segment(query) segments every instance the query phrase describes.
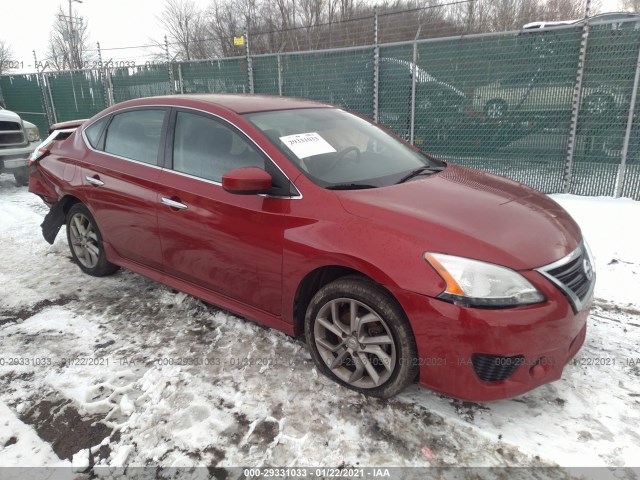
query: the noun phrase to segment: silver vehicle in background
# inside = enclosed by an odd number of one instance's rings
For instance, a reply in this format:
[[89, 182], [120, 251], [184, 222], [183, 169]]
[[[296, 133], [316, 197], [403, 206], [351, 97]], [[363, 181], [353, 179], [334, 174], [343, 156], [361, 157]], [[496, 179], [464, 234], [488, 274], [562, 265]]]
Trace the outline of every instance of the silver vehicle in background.
[[22, 120], [18, 114], [0, 107], [0, 173], [6, 173], [13, 174], [17, 185], [22, 186], [28, 184], [28, 168], [27, 168], [29, 157], [40, 142], [40, 133], [36, 125], [26, 121]]

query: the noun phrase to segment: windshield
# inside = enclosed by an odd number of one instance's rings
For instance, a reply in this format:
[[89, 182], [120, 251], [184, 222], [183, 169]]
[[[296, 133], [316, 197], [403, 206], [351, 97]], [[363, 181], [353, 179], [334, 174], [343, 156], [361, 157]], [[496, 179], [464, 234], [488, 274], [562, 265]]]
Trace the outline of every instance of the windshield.
[[314, 108], [253, 113], [243, 115], [267, 136], [301, 171], [317, 185], [328, 188], [342, 187], [365, 188], [381, 187], [397, 183], [415, 170], [441, 169], [445, 164], [413, 150], [378, 127], [354, 115], [339, 109], [327, 108]]

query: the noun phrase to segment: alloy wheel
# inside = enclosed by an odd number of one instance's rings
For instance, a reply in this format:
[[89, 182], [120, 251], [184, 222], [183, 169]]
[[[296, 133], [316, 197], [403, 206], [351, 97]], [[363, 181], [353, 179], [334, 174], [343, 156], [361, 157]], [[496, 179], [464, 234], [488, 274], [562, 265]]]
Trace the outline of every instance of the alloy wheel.
[[327, 302], [319, 311], [314, 323], [314, 336], [317, 349], [328, 368], [339, 378], [350, 385], [360, 388], [374, 388], [384, 384], [391, 376], [396, 366], [397, 360], [395, 341], [387, 324], [373, 309], [361, 302], [347, 298], [339, 298]]
[[93, 225], [87, 216], [81, 213], [75, 213], [71, 219], [69, 236], [72, 248], [79, 262], [87, 269], [92, 269], [98, 264], [100, 251], [97, 234]]
[[506, 113], [507, 109], [507, 105], [504, 101], [498, 100], [493, 100], [486, 103], [485, 109], [485, 115], [489, 118], [493, 120], [500, 119], [504, 117]]

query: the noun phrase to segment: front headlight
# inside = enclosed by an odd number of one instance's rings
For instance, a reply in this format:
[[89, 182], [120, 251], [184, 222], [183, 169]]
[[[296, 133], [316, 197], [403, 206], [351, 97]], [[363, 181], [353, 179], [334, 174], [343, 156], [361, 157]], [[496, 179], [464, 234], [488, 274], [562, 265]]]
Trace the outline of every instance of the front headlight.
[[462, 306], [494, 308], [528, 305], [543, 302], [545, 298], [528, 280], [515, 271], [505, 267], [466, 258], [437, 253], [425, 253], [425, 259], [438, 273], [443, 279], [447, 285], [445, 291], [438, 297]]
[[25, 130], [28, 141], [31, 142], [39, 141], [40, 140], [40, 136], [39, 131], [37, 127], [26, 127]]

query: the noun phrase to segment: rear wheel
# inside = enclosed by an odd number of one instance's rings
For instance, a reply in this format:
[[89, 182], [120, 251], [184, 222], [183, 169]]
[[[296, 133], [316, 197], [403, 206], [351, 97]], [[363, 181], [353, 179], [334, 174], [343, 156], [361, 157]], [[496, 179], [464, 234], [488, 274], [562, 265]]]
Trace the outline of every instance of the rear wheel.
[[84, 272], [90, 275], [99, 277], [109, 275], [117, 271], [119, 267], [109, 262], [106, 258], [102, 241], [102, 237], [94, 218], [86, 207], [80, 203], [76, 203], [70, 209], [66, 217], [66, 223], [67, 237], [72, 256], [74, 261], [80, 268]]
[[308, 347], [319, 371], [342, 385], [365, 394], [378, 397], [391, 397], [399, 392], [415, 379], [417, 372], [417, 352], [412, 331], [404, 313], [393, 297], [382, 287], [362, 277], [350, 276], [335, 281], [320, 289], [310, 302], [305, 319], [305, 334]]
[[502, 119], [506, 116], [508, 109], [508, 105], [504, 100], [500, 99], [494, 99], [487, 102], [484, 109], [484, 112], [487, 118], [494, 120], [498, 120]]

